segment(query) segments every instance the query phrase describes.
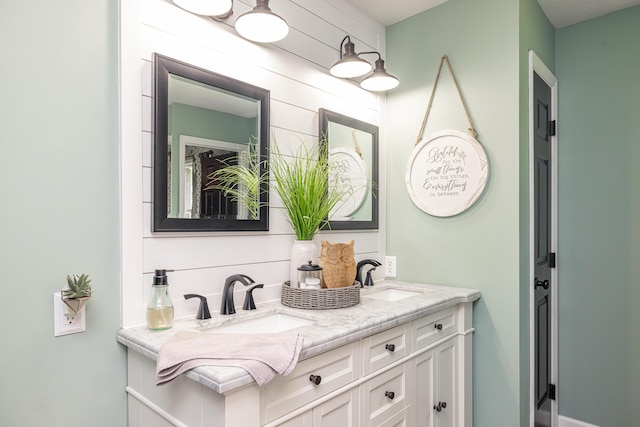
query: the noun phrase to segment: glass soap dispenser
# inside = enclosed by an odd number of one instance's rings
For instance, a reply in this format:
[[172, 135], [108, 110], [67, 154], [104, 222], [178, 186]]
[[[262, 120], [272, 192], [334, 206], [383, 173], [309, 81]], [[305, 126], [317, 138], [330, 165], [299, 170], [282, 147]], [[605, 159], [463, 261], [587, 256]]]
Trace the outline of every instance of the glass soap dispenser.
[[151, 296], [147, 307], [146, 318], [149, 329], [154, 330], [162, 330], [171, 328], [174, 315], [174, 308], [168, 292], [168, 283], [166, 274], [167, 270], [155, 270], [155, 274], [153, 280]]

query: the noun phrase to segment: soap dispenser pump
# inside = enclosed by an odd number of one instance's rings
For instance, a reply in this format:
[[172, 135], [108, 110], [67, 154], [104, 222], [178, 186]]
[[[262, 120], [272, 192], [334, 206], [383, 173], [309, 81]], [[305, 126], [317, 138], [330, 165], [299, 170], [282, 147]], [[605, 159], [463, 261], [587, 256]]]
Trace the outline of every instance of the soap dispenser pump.
[[172, 302], [168, 292], [167, 270], [155, 270], [155, 274], [153, 280], [151, 297], [147, 306], [146, 318], [149, 329], [154, 330], [162, 330], [171, 328], [173, 322], [174, 310]]

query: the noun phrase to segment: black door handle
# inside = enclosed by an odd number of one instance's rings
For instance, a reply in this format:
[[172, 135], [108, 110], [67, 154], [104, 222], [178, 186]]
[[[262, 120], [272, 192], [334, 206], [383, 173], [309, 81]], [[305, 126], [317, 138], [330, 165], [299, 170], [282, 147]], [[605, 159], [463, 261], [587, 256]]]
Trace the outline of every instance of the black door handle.
[[536, 288], [541, 287], [546, 290], [549, 288], [549, 280], [546, 279], [543, 281], [538, 280], [537, 276], [535, 279], [535, 289], [538, 289]]

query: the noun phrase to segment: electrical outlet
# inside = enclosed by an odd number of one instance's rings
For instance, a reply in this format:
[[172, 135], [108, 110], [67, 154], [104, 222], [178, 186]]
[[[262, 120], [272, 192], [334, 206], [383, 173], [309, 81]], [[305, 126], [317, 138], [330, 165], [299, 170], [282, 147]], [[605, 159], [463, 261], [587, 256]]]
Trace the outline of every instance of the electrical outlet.
[[395, 278], [396, 276], [396, 256], [386, 256], [385, 261], [385, 277], [391, 277]]
[[85, 323], [85, 306], [77, 314], [68, 308], [66, 304], [62, 301], [60, 292], [53, 293], [54, 317], [54, 336], [60, 336], [74, 333], [83, 332], [86, 330]]

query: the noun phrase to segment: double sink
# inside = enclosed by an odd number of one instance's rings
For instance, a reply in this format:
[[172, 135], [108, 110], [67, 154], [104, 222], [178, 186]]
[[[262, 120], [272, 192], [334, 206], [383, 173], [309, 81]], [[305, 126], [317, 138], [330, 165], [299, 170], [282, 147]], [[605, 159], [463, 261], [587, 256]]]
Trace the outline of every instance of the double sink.
[[[234, 318], [222, 324], [216, 325], [211, 325], [201, 329], [202, 332], [207, 333], [254, 334], [282, 332], [311, 325], [317, 322], [319, 319], [311, 315], [302, 315], [288, 311], [280, 310], [264, 313], [257, 316], [253, 316], [249, 315], [241, 318]], [[395, 287], [386, 287], [381, 289], [372, 289], [362, 293], [361, 297], [386, 302], [393, 302], [419, 295], [424, 291], [403, 289]]]

